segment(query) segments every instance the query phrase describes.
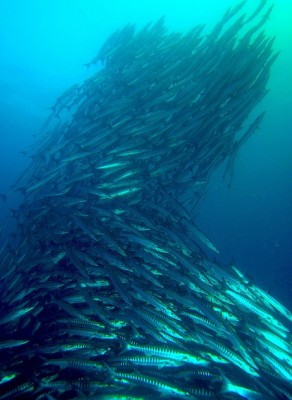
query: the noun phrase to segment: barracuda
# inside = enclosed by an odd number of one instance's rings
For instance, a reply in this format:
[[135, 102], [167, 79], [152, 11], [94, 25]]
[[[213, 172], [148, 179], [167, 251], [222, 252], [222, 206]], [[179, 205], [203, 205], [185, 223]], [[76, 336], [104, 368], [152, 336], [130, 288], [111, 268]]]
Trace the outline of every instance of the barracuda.
[[291, 367], [292, 365], [292, 355], [291, 351], [288, 353], [267, 341], [259, 338], [257, 338], [257, 342], [259, 342], [264, 349], [268, 350], [269, 353], [279, 360], [282, 361], [286, 363]]
[[262, 309], [256, 304], [250, 301], [250, 300], [236, 292], [235, 292], [228, 289], [224, 292], [232, 298], [236, 300], [239, 304], [248, 309], [258, 315], [262, 318], [267, 320], [272, 323], [275, 322], [274, 318], [268, 313]]
[[140, 374], [130, 373], [124, 373], [118, 372], [120, 373], [114, 373], [114, 379], [120, 380], [124, 382], [124, 383], [128, 381], [137, 383], [150, 387], [164, 395], [178, 396], [184, 398], [191, 398], [192, 396], [187, 392], [174, 386], [167, 382], [162, 381], [150, 376]]
[[154, 296], [151, 292], [144, 290], [141, 288], [133, 284], [133, 287], [135, 290], [139, 295], [139, 297], [153, 305], [156, 309], [161, 311], [172, 318], [173, 318], [179, 321], [182, 319], [176, 315], [170, 308], [167, 304], [163, 303], [161, 300]]
[[232, 383], [225, 377], [223, 377], [223, 384], [221, 390], [222, 395], [226, 394], [229, 396], [233, 396], [234, 394], [237, 398], [239, 396], [245, 399], [252, 400], [264, 400], [267, 398], [262, 394], [254, 390], [244, 387], [236, 385]]
[[225, 358], [235, 365], [236, 365], [243, 370], [249, 374], [253, 376], [258, 377], [260, 376], [257, 371], [253, 368], [235, 353], [228, 348], [224, 346], [218, 342], [211, 341], [210, 339], [205, 338], [204, 340], [209, 344], [211, 348], [218, 352], [221, 356]]
[[98, 371], [102, 371], [106, 370], [102, 363], [96, 361], [92, 361], [87, 359], [69, 358], [65, 358], [57, 359], [51, 359], [46, 363], [49, 364], [56, 365], [64, 368], [69, 367], [78, 368], [88, 370]]
[[266, 306], [269, 306], [278, 311], [286, 318], [290, 321], [292, 322], [292, 313], [283, 305], [277, 300], [263, 290], [258, 287], [253, 286], [252, 289], [259, 297]]
[[287, 352], [292, 353], [292, 344], [287, 343], [285, 340], [277, 335], [265, 330], [255, 328], [255, 331], [260, 335], [264, 336], [265, 339], [273, 345], [278, 347], [283, 350]]
[[26, 393], [33, 392], [35, 388], [34, 384], [31, 382], [26, 382], [24, 383], [19, 385], [10, 390], [5, 392], [5, 394], [1, 395], [0, 394], [0, 399], [11, 399], [16, 396], [19, 397], [21, 394], [21, 396]]
[[283, 378], [289, 382], [292, 383], [292, 372], [290, 368], [289, 368], [285, 365], [279, 362], [274, 358], [271, 356], [264, 353], [263, 356], [267, 363], [269, 365], [273, 367], [274, 367], [276, 373]]
[[141, 345], [133, 343], [126, 343], [126, 350], [135, 350], [143, 353], [148, 355], [161, 357], [172, 360], [188, 363], [195, 365], [209, 365], [209, 362], [202, 357], [183, 352], [177, 349], [170, 348], [166, 347], [152, 346]]
[[128, 164], [124, 162], [116, 162], [118, 163], [114, 163], [106, 164], [96, 167], [96, 169], [105, 170], [115, 168], [125, 167], [124, 166]]
[[34, 307], [27, 307], [13, 311], [12, 312], [5, 315], [4, 317], [0, 318], [0, 325], [2, 325], [8, 323], [12, 321], [18, 320], [19, 318], [23, 317], [28, 314], [32, 312], [32, 310], [36, 307], [32, 306]]
[[22, 346], [30, 342], [28, 341], [30, 340], [8, 340], [6, 341], [0, 341], [0, 350], [7, 348], [10, 348]]
[[2, 375], [1, 373], [0, 378], [0, 385], [3, 384], [4, 384], [11, 381], [12, 380], [16, 378], [17, 374], [12, 372], [11, 373], [7, 373]]
[[125, 196], [131, 195], [136, 192], [141, 190], [142, 188], [137, 187], [133, 187], [131, 188], [130, 188], [107, 194], [105, 193], [101, 193], [100, 196], [101, 199], [106, 200], [114, 199]]
[[171, 367], [175, 368], [183, 365], [184, 363], [183, 361], [160, 357], [146, 356], [147, 357], [138, 356], [124, 356], [124, 357], [117, 359], [114, 363], [115, 366], [121, 365], [122, 366], [124, 365], [129, 367], [130, 366], [155, 366], [159, 368], [160, 369], [166, 367]]

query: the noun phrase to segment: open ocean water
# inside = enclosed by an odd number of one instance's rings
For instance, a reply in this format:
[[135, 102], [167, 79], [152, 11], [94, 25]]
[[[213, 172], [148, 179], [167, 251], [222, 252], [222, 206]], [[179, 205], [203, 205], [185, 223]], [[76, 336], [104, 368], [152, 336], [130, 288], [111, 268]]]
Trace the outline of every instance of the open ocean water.
[[[170, 1], [142, 0], [138, 2], [111, 0], [23, 0], [1, 2], [0, 23], [0, 124], [1, 128], [0, 167], [0, 193], [6, 193], [29, 162], [28, 152], [58, 96], [74, 83], [79, 83], [94, 73], [95, 67], [86, 68], [84, 64], [93, 58], [104, 41], [112, 32], [130, 22], [141, 27], [149, 21], [154, 21], [164, 15], [167, 27], [172, 30], [185, 31], [198, 23], [206, 23], [206, 32], [214, 25], [228, 7], [238, 2], [229, 0], [219, 1], [174, 0]], [[276, 36], [274, 48], [282, 52], [272, 68], [269, 85], [269, 93], [255, 111], [265, 110], [266, 114], [260, 128], [241, 149], [237, 157], [232, 185], [228, 188], [228, 179], [222, 179], [224, 165], [211, 177], [206, 195], [197, 209], [197, 225], [210, 237], [220, 251], [217, 260], [225, 264], [234, 262], [256, 283], [267, 290], [292, 310], [292, 133], [292, 24], [292, 0], [277, 0], [272, 14], [266, 25], [267, 32]], [[0, 216], [3, 223], [13, 224], [11, 208], [16, 208], [22, 196], [13, 195], [1, 207]], [[251, 6], [257, 2], [249, 1]]]

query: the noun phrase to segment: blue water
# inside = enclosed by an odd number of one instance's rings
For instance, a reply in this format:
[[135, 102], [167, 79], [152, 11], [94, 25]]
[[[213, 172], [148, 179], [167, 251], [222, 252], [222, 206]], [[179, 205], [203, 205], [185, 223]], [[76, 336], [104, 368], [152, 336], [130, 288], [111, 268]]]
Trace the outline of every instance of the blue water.
[[[213, 26], [228, 6], [237, 1], [225, 0], [220, 2], [207, 0], [203, 2], [181, 0], [172, 2], [148, 0], [136, 2], [129, 0], [124, 1], [80, 0], [15, 0], [1, 5], [0, 22], [0, 124], [1, 128], [0, 167], [0, 192], [8, 192], [10, 187], [31, 159], [21, 151], [29, 152], [35, 138], [57, 97], [72, 84], [83, 81], [94, 72], [94, 68], [86, 69], [83, 64], [92, 59], [103, 42], [112, 31], [130, 22], [140, 26], [165, 14], [167, 26], [171, 29], [186, 30], [198, 23], [206, 23], [207, 29]], [[199, 206], [197, 218], [198, 225], [213, 241], [220, 252], [218, 259], [227, 264], [233, 261], [258, 284], [280, 299], [292, 309], [292, 177], [292, 151], [292, 83], [291, 79], [292, 61], [292, 31], [289, 25], [292, 7], [288, 1], [279, 0], [267, 28], [269, 32], [277, 37], [275, 48], [281, 50], [281, 54], [272, 70], [269, 86], [269, 94], [258, 107], [258, 112], [266, 110], [266, 116], [260, 129], [241, 150], [238, 156], [232, 186], [228, 189], [227, 180], [222, 180], [223, 168], [217, 171], [210, 180], [208, 194]], [[12, 221], [10, 208], [16, 207], [19, 200], [15, 195], [0, 207], [0, 221]]]

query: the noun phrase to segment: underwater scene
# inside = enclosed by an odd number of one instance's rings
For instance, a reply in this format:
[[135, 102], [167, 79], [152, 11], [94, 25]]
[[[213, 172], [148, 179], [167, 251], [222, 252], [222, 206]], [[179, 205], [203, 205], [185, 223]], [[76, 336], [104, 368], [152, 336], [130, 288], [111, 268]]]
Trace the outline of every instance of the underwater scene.
[[72, 0], [16, 0], [1, 5], [0, 22], [0, 104], [1, 139], [0, 178], [0, 399], [99, 399], [104, 400], [149, 399], [292, 399], [292, 239], [292, 134], [292, 27], [292, 2], [285, 0], [164, 1]]

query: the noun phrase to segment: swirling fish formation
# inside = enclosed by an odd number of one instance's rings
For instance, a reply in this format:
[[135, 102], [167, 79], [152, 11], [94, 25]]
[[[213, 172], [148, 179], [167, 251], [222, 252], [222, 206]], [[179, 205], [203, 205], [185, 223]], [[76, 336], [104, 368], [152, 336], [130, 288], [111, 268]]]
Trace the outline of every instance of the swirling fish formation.
[[250, 17], [242, 13], [244, 2], [229, 10], [207, 35], [201, 25], [184, 34], [168, 32], [162, 19], [136, 32], [132, 24], [118, 31], [109, 38], [91, 63], [99, 65], [98, 71], [81, 85], [74, 85], [59, 98], [34, 150], [31, 165], [20, 177], [10, 191], [20, 190], [24, 196], [23, 203], [15, 214], [16, 227], [8, 242], [1, 250], [0, 335], [0, 399], [252, 399], [292, 399], [292, 366], [291, 327], [292, 315], [282, 304], [247, 279], [234, 264], [229, 269], [212, 260], [218, 249], [195, 224], [196, 205], [205, 192], [209, 176], [219, 164], [227, 159], [227, 171], [231, 173], [234, 158], [241, 146], [260, 124], [264, 114], [257, 115], [248, 127], [244, 125], [251, 112], [266, 94], [270, 68], [277, 56], [272, 49], [273, 40], [265, 35], [263, 27], [272, 10], [263, 0]]

